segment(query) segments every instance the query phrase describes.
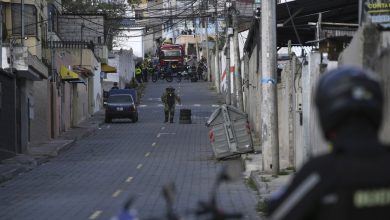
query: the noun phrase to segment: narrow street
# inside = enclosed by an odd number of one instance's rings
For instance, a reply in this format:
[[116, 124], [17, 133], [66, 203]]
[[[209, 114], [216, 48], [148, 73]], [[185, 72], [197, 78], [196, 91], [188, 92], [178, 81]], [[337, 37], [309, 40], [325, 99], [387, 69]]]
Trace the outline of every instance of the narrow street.
[[[136, 124], [126, 120], [118, 120], [102, 126], [93, 134], [77, 142], [68, 150], [44, 164], [7, 182], [0, 185], [0, 218], [5, 220], [20, 219], [54, 219], [58, 220], [83, 219], [109, 219], [120, 211], [125, 201], [130, 197], [135, 197], [134, 205], [141, 219], [153, 217], [162, 218], [166, 210], [166, 205], [161, 193], [162, 185], [174, 181], [176, 188], [175, 208], [180, 215], [187, 215], [188, 211], [195, 209], [199, 200], [207, 200], [213, 183], [218, 172], [224, 163], [214, 160], [208, 137], [208, 128], [204, 125], [209, 116], [218, 105], [218, 97], [215, 92], [209, 89], [209, 84], [205, 82], [191, 83], [187, 81], [167, 83], [160, 81], [156, 83], [149, 82], [139, 107], [139, 120]], [[243, 179], [235, 182], [223, 184], [219, 190], [218, 203], [222, 209], [229, 212], [240, 211], [245, 215], [244, 219], [258, 219], [255, 208], [257, 201], [255, 192], [248, 187]], [[182, 100], [182, 106], [176, 106], [175, 123], [163, 123], [163, 109], [160, 99], [162, 93], [169, 84], [175, 87]], [[188, 108], [192, 110], [192, 124], [179, 124], [179, 108]]]

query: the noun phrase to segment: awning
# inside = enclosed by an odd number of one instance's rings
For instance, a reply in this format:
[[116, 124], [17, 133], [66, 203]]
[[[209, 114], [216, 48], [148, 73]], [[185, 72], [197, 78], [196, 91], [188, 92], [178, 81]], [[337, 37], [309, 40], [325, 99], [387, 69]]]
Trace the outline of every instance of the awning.
[[117, 71], [118, 70], [114, 67], [107, 64], [101, 64], [101, 71], [107, 73], [116, 73]]
[[79, 75], [75, 72], [72, 71], [68, 69], [63, 65], [61, 65], [60, 68], [60, 75], [61, 79], [66, 81], [69, 80], [78, 80], [80, 79]]
[[77, 73], [70, 70], [63, 65], [61, 65], [60, 70], [60, 76], [62, 80], [71, 82], [72, 81], [78, 81], [82, 80], [79, 75], [78, 73], [77, 75]]

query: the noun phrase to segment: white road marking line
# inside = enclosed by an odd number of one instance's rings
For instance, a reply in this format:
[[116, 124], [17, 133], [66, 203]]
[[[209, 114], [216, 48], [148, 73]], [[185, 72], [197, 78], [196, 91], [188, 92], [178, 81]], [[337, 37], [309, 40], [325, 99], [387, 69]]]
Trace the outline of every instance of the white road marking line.
[[213, 104], [212, 107], [219, 107], [219, 105]]
[[193, 106], [198, 107], [202, 106], [199, 104], [194, 104]]
[[156, 142], [153, 142], [152, 145], [153, 147], [156, 146]]
[[128, 183], [130, 183], [133, 179], [133, 177], [131, 176], [127, 178], [126, 181]]
[[158, 133], [158, 137], [160, 137], [162, 135], [176, 135], [176, 133]]
[[159, 107], [163, 107], [165, 105], [161, 104], [156, 105]]
[[166, 127], [162, 127], [161, 130], [164, 130], [165, 128]]
[[141, 169], [143, 165], [141, 164], [140, 164], [135, 168], [140, 169]]
[[160, 138], [160, 133], [158, 133], [156, 137], [159, 138]]
[[143, 108], [148, 106], [147, 105], [139, 105], [139, 108]]
[[145, 155], [145, 157], [149, 157], [151, 153], [149, 152], [148, 151]]
[[92, 219], [97, 219], [102, 213], [104, 211], [98, 210], [94, 212], [89, 218], [89, 219], [94, 220]]
[[119, 196], [122, 192], [122, 190], [119, 190], [115, 191], [112, 195], [113, 198], [115, 198]]

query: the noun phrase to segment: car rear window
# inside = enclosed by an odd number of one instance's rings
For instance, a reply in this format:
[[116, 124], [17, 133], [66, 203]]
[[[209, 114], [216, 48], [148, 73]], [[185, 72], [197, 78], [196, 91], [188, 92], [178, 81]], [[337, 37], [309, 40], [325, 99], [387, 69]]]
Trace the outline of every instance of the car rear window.
[[110, 97], [109, 95], [108, 102], [111, 103], [124, 103], [133, 102], [133, 100], [131, 96], [129, 95], [111, 95]]

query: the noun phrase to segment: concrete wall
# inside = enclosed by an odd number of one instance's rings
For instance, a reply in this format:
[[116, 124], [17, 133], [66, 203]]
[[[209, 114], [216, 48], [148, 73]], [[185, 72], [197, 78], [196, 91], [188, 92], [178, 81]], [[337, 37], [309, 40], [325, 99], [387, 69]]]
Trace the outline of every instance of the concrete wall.
[[91, 113], [95, 113], [99, 111], [103, 108], [103, 94], [102, 83], [102, 79], [100, 75], [101, 70], [101, 66], [99, 64], [98, 67], [95, 71], [93, 79], [93, 112]]
[[389, 61], [390, 57], [390, 33], [378, 30], [376, 26], [372, 25], [363, 25], [356, 33], [350, 45], [344, 50], [339, 59], [340, 65], [351, 65], [361, 67], [372, 70], [377, 73], [382, 77], [383, 83], [385, 106], [384, 117], [380, 137], [382, 141], [388, 144], [390, 143], [390, 135], [389, 137], [390, 130], [390, 76], [388, 72], [390, 65]]
[[118, 54], [119, 56], [118, 70], [121, 86], [123, 83], [123, 88], [125, 84], [129, 82], [130, 82], [131, 78], [135, 76], [134, 74], [135, 72], [135, 65], [134, 58], [135, 58], [132, 52], [133, 51], [129, 51], [123, 50], [121, 52], [120, 50]]
[[[258, 46], [255, 47], [250, 55], [248, 67], [249, 67], [248, 72], [249, 81], [247, 94], [248, 94], [247, 102], [246, 107], [247, 105], [247, 111], [250, 125], [253, 131], [253, 137], [259, 139], [261, 132], [261, 118], [260, 112], [261, 94], [260, 72], [259, 70], [261, 61], [258, 51]], [[261, 145], [255, 145], [255, 151], [261, 151]]]
[[30, 143], [37, 143], [46, 141], [51, 138], [51, 134], [50, 130], [51, 126], [50, 97], [50, 83], [46, 80], [41, 81], [37, 81], [33, 83], [31, 93], [30, 100], [30, 104], [33, 110], [33, 113], [31, 113], [30, 122]]
[[303, 109], [302, 113], [303, 119], [303, 148], [297, 148], [297, 154], [301, 155], [301, 157], [298, 157], [296, 162], [298, 167], [305, 162], [311, 157], [328, 151], [327, 143], [324, 141], [319, 125], [317, 110], [314, 105], [314, 98], [316, 86], [321, 73], [326, 71], [321, 64], [321, 56], [319, 52], [310, 52], [308, 59], [308, 69], [304, 68], [302, 74], [302, 105]]
[[280, 168], [283, 169], [295, 166], [296, 156], [296, 148], [302, 147], [302, 126], [300, 123], [300, 113], [299, 107], [297, 104], [297, 97], [301, 97], [299, 86], [295, 85], [296, 81], [299, 81], [301, 73], [301, 62], [293, 53], [290, 60], [283, 63], [283, 70], [281, 74], [281, 83], [278, 84], [278, 118], [279, 146]]
[[104, 43], [104, 17], [101, 15], [82, 15], [82, 19], [79, 15], [60, 15], [58, 21], [59, 30], [59, 34], [63, 40], [68, 41], [84, 41], [88, 42], [91, 41], [95, 43], [95, 44], [99, 44]]
[[287, 88], [287, 84], [290, 82], [287, 82], [287, 78], [285, 73], [289, 73], [289, 71], [284, 71], [282, 74], [282, 78], [281, 82], [277, 84], [278, 118], [278, 122], [279, 144], [279, 150], [280, 168], [282, 169], [286, 168], [290, 166], [289, 161], [289, 104], [290, 106], [289, 99], [289, 95]]
[[61, 127], [61, 131], [65, 131], [69, 130], [72, 126], [72, 110], [73, 88], [74, 84], [73, 84], [66, 82], [61, 85], [62, 94], [63, 94], [62, 98], [62, 102]]

